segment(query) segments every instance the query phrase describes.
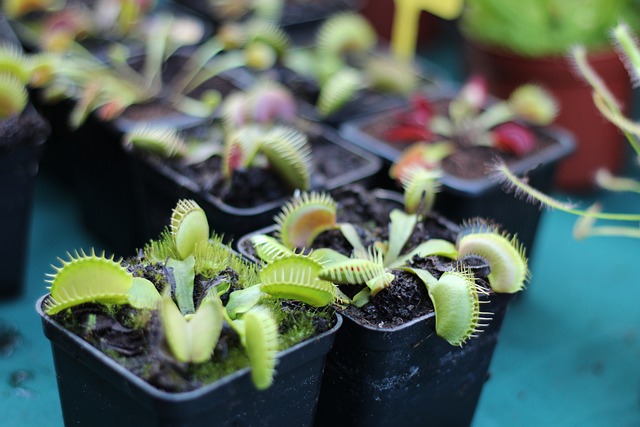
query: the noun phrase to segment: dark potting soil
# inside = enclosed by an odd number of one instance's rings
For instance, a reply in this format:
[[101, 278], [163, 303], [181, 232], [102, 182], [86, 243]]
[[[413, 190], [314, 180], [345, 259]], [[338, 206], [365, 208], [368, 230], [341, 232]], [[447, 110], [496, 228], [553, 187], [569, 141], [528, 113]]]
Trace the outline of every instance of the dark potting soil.
[[[130, 371], [157, 388], [171, 392], [183, 392], [198, 388], [250, 365], [248, 357], [242, 347], [237, 333], [225, 323], [211, 359], [203, 364], [182, 363], [174, 359], [166, 345], [160, 318], [157, 312], [141, 311], [127, 305], [107, 305], [86, 303], [66, 310], [53, 316], [55, 320], [72, 333], [77, 335], [118, 362]], [[229, 294], [238, 287], [238, 276], [231, 268], [220, 272], [217, 277], [207, 278], [196, 275], [194, 286], [194, 302], [197, 307], [208, 290], [222, 283], [230, 283], [230, 290], [221, 296], [223, 304], [227, 303]], [[167, 284], [175, 288], [175, 283], [162, 264], [142, 266], [137, 258], [132, 258], [123, 263], [134, 276], [147, 278], [153, 282], [159, 290]], [[283, 336], [289, 329], [296, 330], [302, 313], [308, 313], [314, 309], [292, 301], [281, 301], [283, 314], [279, 331]], [[312, 323], [314, 330], [311, 337], [329, 330], [333, 326], [327, 312], [316, 311]], [[294, 343], [280, 341], [283, 349]]]
[[[515, 155], [492, 147], [467, 145], [454, 141], [457, 145], [455, 152], [444, 159], [441, 164], [444, 172], [449, 175], [469, 180], [485, 178], [491, 174], [496, 163], [503, 162], [509, 166], [511, 166], [523, 158]], [[405, 143], [401, 142], [395, 143], [386, 142], [384, 134], [391, 128], [397, 125], [395, 115], [398, 110], [391, 110], [385, 115], [381, 115], [377, 121], [368, 124], [361, 129], [364, 133], [401, 151], [410, 146], [415, 142]], [[527, 155], [532, 155], [552, 146], [556, 142], [547, 135], [534, 128], [536, 139], [536, 147]]]
[[[210, 193], [229, 205], [239, 208], [248, 208], [288, 197], [292, 194], [292, 189], [270, 168], [259, 168], [239, 169], [234, 172], [229, 181], [222, 175], [221, 158], [217, 155], [203, 162], [193, 165], [186, 165], [178, 161], [168, 161], [167, 163], [172, 169], [196, 183], [202, 191]], [[351, 171], [360, 169], [366, 164], [367, 160], [318, 135], [309, 139], [312, 147], [311, 184], [313, 189], [325, 188], [327, 180], [347, 174]]]
[[[388, 288], [384, 289], [374, 296], [362, 307], [349, 306], [344, 309], [345, 314], [363, 324], [381, 328], [394, 328], [433, 311], [433, 305], [429, 297], [425, 284], [414, 275], [400, 270], [392, 270], [395, 278]], [[353, 186], [332, 193], [338, 208], [338, 221], [355, 224], [365, 246], [370, 246], [373, 242], [388, 239], [388, 230], [389, 212], [394, 208], [398, 208], [397, 204], [382, 201], [363, 189]], [[459, 227], [436, 213], [432, 213], [417, 224], [402, 252], [406, 253], [425, 241], [431, 239], [440, 239], [455, 242], [459, 231]], [[348, 256], [352, 253], [352, 247], [338, 230], [330, 230], [322, 233], [315, 239], [312, 248], [329, 247]], [[438, 278], [446, 271], [454, 268], [458, 262], [437, 256], [423, 258], [414, 257], [411, 263], [413, 267], [426, 269]], [[341, 290], [351, 298], [366, 286], [340, 285]], [[485, 284], [489, 269], [475, 269], [474, 273], [479, 284]], [[476, 265], [477, 259], [461, 261], [465, 265]]]

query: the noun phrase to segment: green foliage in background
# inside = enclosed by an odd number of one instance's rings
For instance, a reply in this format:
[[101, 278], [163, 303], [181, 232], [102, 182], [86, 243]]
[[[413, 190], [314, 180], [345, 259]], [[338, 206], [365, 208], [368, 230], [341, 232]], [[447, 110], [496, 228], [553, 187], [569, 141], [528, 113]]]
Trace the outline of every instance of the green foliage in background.
[[608, 48], [608, 36], [610, 31], [619, 21], [624, 20], [633, 28], [640, 28], [640, 0], [468, 0], [461, 19], [461, 28], [465, 35], [471, 39], [487, 44], [505, 48], [525, 56], [564, 55], [571, 46], [581, 44], [589, 49]]

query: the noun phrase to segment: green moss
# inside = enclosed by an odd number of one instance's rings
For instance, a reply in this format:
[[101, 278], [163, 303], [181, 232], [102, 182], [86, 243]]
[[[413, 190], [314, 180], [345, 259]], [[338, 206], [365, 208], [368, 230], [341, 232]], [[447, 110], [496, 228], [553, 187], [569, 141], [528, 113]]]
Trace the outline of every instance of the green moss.
[[189, 368], [189, 374], [196, 378], [203, 384], [209, 384], [249, 366], [249, 359], [244, 349], [239, 346], [235, 346], [228, 349], [225, 355], [216, 354], [207, 362], [200, 364], [192, 364]]

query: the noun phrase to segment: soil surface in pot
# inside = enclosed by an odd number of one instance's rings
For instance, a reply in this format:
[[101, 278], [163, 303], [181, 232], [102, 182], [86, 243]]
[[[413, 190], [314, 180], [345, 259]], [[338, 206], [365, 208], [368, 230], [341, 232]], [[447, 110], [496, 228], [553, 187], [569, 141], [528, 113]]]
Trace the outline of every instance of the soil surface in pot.
[[[157, 388], [171, 392], [181, 392], [195, 389], [217, 380], [238, 370], [249, 366], [249, 360], [237, 333], [225, 323], [213, 356], [209, 361], [199, 364], [182, 363], [174, 359], [166, 345], [158, 312], [140, 311], [128, 305], [107, 305], [87, 303], [73, 307], [53, 316], [57, 322], [115, 360], [133, 373]], [[283, 350], [298, 342], [326, 331], [333, 326], [332, 315], [328, 309], [314, 309], [297, 302], [281, 301], [272, 304], [279, 304], [282, 309], [279, 319], [280, 349]], [[230, 292], [239, 288], [237, 272], [227, 267], [215, 277], [195, 276], [194, 301], [196, 308], [209, 289], [223, 283], [230, 283], [230, 289], [220, 297], [226, 306]], [[144, 277], [153, 282], [160, 292], [167, 284], [175, 288], [175, 282], [165, 266], [160, 264], [142, 266], [139, 258], [134, 257], [122, 262], [135, 277]]]
[[[260, 167], [237, 169], [229, 180], [223, 175], [221, 166], [222, 162], [221, 157], [217, 156], [212, 157], [205, 161], [192, 165], [187, 165], [177, 160], [161, 160], [151, 156], [145, 156], [150, 162], [160, 168], [165, 164], [179, 174], [196, 183], [203, 192], [209, 193], [231, 206], [239, 208], [249, 208], [289, 197], [293, 191], [271, 167]], [[312, 149], [311, 176], [311, 188], [316, 189], [325, 188], [328, 180], [348, 174], [353, 171], [361, 169], [367, 165], [368, 160], [332, 142], [319, 133], [309, 133], [309, 139]]]
[[[444, 159], [440, 165], [446, 174], [468, 180], [480, 179], [490, 176], [496, 163], [501, 162], [511, 166], [523, 158], [508, 152], [491, 147], [464, 144], [460, 141], [452, 141], [456, 144], [455, 151]], [[397, 110], [384, 115], [380, 115], [376, 121], [369, 123], [361, 129], [366, 134], [401, 151], [419, 141], [401, 142], [388, 142], [386, 135], [388, 130], [398, 126]], [[535, 148], [526, 155], [534, 155], [557, 142], [547, 134], [535, 128], [531, 128], [536, 136]], [[444, 108], [445, 104], [441, 102], [436, 104], [440, 111]], [[442, 138], [437, 138], [429, 142], [444, 140]], [[402, 112], [407, 111], [403, 108]]]

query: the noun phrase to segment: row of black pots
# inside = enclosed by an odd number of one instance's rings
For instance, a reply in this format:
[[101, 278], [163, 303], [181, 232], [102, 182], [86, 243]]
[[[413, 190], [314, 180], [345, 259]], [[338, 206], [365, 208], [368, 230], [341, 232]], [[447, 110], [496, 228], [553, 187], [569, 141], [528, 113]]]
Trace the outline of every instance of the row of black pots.
[[[331, 425], [362, 426], [405, 425], [461, 426], [470, 425], [485, 381], [502, 322], [511, 296], [492, 294], [487, 310], [493, 313], [491, 324], [484, 332], [462, 347], [454, 347], [436, 335], [434, 313], [428, 314], [393, 328], [366, 326], [346, 313], [336, 314], [336, 323], [331, 330], [281, 353], [273, 386], [265, 391], [254, 391], [246, 369], [195, 391], [180, 393], [169, 393], [155, 389], [89, 344], [65, 329], [42, 311], [43, 298], [36, 305], [46, 336], [51, 340], [65, 424], [113, 425], [118, 424], [192, 426], [210, 423], [217, 425], [275, 425], [326, 426]], [[401, 195], [392, 192], [376, 191], [378, 203], [401, 204]], [[238, 244], [242, 254], [251, 259], [251, 254], [241, 249], [254, 233], [270, 232], [269, 228], [242, 236]]]
[[[50, 131], [49, 127], [30, 103], [20, 116], [0, 120], [0, 222], [3, 228], [0, 253], [0, 297], [17, 296], [22, 290], [25, 272], [33, 198], [35, 181], [40, 159]], [[0, 43], [6, 43], [19, 47], [19, 42], [4, 16], [0, 14]]]
[[169, 393], [156, 389], [131, 373], [112, 359], [61, 326], [42, 311], [43, 296], [35, 306], [42, 319], [44, 333], [51, 343], [65, 425], [85, 425], [193, 426], [209, 424], [224, 426], [274, 425], [321, 426], [335, 425], [356, 426], [408, 425], [459, 426], [470, 425], [485, 381], [510, 296], [494, 295], [488, 308], [494, 313], [490, 328], [463, 347], [453, 347], [435, 334], [435, 316], [430, 314], [393, 329], [374, 328], [360, 324], [350, 317], [337, 315], [335, 326], [331, 330], [280, 353], [273, 386], [265, 391], [256, 391], [251, 383], [249, 371], [245, 369], [195, 391], [180, 393]]

